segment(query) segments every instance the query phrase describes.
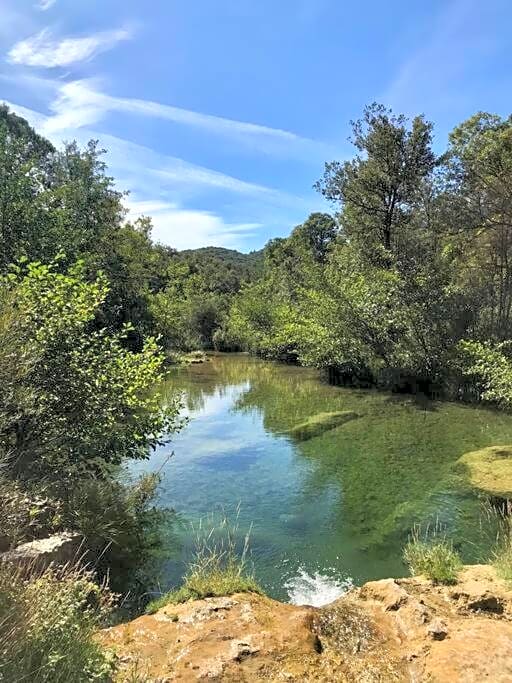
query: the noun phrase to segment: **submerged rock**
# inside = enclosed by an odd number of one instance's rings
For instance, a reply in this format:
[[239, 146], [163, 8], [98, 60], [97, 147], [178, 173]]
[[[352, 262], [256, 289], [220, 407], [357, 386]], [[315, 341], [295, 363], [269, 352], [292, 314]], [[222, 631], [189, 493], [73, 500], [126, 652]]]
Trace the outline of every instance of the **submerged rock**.
[[[118, 681], [130, 680], [134, 671], [148, 681], [196, 681], [207, 680], [243, 683], [252, 681], [333, 682], [394, 682], [479, 683], [484, 680], [499, 683], [512, 680], [512, 590], [489, 565], [474, 565], [461, 570], [457, 587], [434, 585], [424, 578], [374, 581], [358, 589], [353, 589], [327, 606], [319, 608], [285, 604], [256, 594], [238, 594], [228, 598], [213, 598], [165, 607], [154, 615], [140, 617], [131, 622], [102, 631], [97, 638], [116, 652], [120, 666]], [[501, 610], [491, 609], [490, 596]]]
[[493, 446], [466, 453], [457, 462], [458, 466], [463, 469], [471, 485], [476, 488], [498, 498], [512, 498], [512, 445], [505, 446]]
[[300, 441], [304, 441], [320, 435], [325, 432], [336, 428], [345, 423], [360, 417], [356, 412], [350, 411], [339, 411], [337, 412], [325, 412], [319, 413], [309, 418], [305, 421], [288, 430], [286, 434], [295, 440]]

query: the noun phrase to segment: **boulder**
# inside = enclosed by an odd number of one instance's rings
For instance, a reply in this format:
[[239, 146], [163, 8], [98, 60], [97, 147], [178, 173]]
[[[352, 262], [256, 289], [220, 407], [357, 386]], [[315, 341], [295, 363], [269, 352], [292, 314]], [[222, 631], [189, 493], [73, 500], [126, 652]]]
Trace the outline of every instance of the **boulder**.
[[74, 562], [81, 558], [82, 554], [81, 550], [82, 538], [79, 534], [68, 532], [64, 532], [22, 544], [16, 548], [0, 554], [0, 561], [14, 565], [25, 572], [36, 573], [44, 571], [50, 564], [61, 565]]
[[250, 683], [261, 680], [309, 683], [416, 682], [457, 683], [504, 683], [512, 680], [512, 590], [489, 565], [477, 565], [462, 568], [456, 586], [435, 585], [423, 577], [376, 581], [350, 591], [329, 605], [322, 607], [309, 607], [284, 604], [261, 595], [245, 593], [225, 598], [211, 598], [164, 607], [159, 612], [102, 631], [97, 637], [100, 642], [114, 650], [120, 664], [118, 683], [134, 679], [136, 672], [143, 672], [151, 681], [195, 681], [210, 680], [229, 683]]

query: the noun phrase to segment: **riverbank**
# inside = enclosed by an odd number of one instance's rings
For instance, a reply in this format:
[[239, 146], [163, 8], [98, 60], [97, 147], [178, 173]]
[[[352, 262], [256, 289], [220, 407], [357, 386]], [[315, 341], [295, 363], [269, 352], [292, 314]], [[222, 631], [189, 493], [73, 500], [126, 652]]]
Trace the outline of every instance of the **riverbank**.
[[148, 682], [184, 680], [238, 681], [358, 681], [434, 681], [438, 683], [473, 682], [488, 680], [497, 683], [512, 680], [512, 589], [487, 565], [464, 566], [454, 586], [439, 586], [421, 577], [374, 581], [352, 590], [327, 606], [319, 608], [286, 604], [256, 594], [237, 594], [230, 597], [212, 598], [163, 607], [157, 612], [105, 630], [99, 634], [100, 643], [115, 650], [119, 663], [119, 681], [135, 680]]

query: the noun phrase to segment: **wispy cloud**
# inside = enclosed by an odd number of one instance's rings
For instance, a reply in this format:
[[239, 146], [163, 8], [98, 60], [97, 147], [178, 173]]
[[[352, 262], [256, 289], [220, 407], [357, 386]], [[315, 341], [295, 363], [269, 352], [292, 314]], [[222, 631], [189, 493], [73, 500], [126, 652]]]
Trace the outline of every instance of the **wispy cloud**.
[[[48, 123], [51, 117], [13, 103], [5, 102], [11, 109], [28, 120], [38, 131], [44, 133], [58, 146], [63, 138], [76, 139], [82, 146], [92, 137], [108, 150], [107, 162], [119, 188], [131, 193], [126, 203], [132, 218], [142, 215], [149, 215], [153, 218], [155, 240], [179, 248], [189, 248], [206, 245], [242, 248], [245, 240], [255, 234], [263, 224], [276, 223], [282, 228], [290, 223], [298, 223], [308, 209], [313, 210], [304, 199], [270, 187], [251, 182], [168, 155], [161, 154], [151, 149], [124, 139], [85, 128], [75, 129], [71, 128], [48, 132]], [[226, 212], [204, 210], [204, 204], [209, 205], [213, 196]]]
[[8, 53], [8, 59], [12, 63], [35, 67], [51, 68], [69, 66], [75, 63], [90, 59], [101, 52], [109, 50], [119, 42], [131, 38], [131, 31], [125, 28], [99, 32], [86, 36], [59, 39], [53, 37], [47, 28], [15, 44]]
[[76, 128], [92, 125], [100, 121], [110, 112], [119, 112], [138, 116], [159, 118], [234, 140], [241, 145], [250, 146], [259, 152], [294, 158], [303, 158], [309, 161], [326, 158], [327, 146], [320, 142], [312, 140], [286, 130], [197, 112], [152, 101], [133, 98], [114, 97], [101, 91], [98, 82], [93, 79], [83, 79], [63, 83], [55, 83], [56, 97], [50, 106], [54, 115], [48, 120], [47, 131], [52, 132], [72, 125]]
[[37, 9], [42, 10], [40, 11], [45, 11], [51, 8], [55, 4], [57, 0], [39, 0], [36, 5]]

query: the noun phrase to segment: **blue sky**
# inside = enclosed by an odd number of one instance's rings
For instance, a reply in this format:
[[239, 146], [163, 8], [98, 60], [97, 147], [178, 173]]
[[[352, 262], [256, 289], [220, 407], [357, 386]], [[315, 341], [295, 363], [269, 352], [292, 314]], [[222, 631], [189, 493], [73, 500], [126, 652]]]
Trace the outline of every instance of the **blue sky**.
[[420, 112], [435, 122], [436, 146], [441, 150], [452, 127], [479, 109], [510, 115], [512, 86], [511, 4], [509, 0], [430, 0], [424, 4], [401, 0], [354, 2], [339, 0], [63, 0], [0, 0], [0, 97], [53, 141], [98, 139], [109, 151], [106, 161], [120, 188], [131, 191], [127, 201], [132, 217], [145, 213], [154, 217], [154, 239], [179, 248], [215, 245], [249, 250], [260, 247], [271, 237], [286, 235], [312, 211], [330, 209], [311, 187], [321, 174], [324, 161], [351, 156], [349, 120], [359, 117], [365, 104], [376, 100], [410, 116]]

